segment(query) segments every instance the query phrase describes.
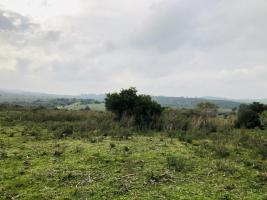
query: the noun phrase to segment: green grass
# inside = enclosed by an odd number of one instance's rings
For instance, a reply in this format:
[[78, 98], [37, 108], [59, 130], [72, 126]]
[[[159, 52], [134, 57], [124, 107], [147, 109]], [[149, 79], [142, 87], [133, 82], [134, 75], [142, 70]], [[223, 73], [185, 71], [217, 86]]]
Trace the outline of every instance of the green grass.
[[[151, 136], [134, 136], [127, 140], [119, 140], [109, 137], [97, 137], [93, 139], [77, 139], [67, 138], [59, 140], [53, 139], [42, 140], [26, 134], [27, 129], [22, 125], [0, 126], [0, 199], [134, 199], [237, 199], [267, 199], [267, 177], [266, 173], [267, 165], [266, 161], [248, 148], [224, 144], [223, 148], [210, 140], [194, 140], [189, 143], [166, 137], [164, 133], [155, 133]], [[40, 127], [39, 132], [47, 133], [46, 129]], [[225, 147], [229, 153], [224, 154]], [[261, 133], [266, 136], [266, 132]], [[255, 134], [251, 132], [247, 134]]]

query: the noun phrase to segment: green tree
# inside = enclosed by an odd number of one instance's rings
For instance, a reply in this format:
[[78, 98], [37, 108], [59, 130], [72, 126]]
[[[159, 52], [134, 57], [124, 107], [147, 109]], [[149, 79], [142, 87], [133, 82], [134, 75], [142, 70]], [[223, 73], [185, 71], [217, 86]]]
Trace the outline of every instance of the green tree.
[[257, 113], [260, 114], [265, 110], [265, 105], [258, 102], [254, 102], [248, 106], [252, 109], [250, 110], [252, 110]]
[[253, 103], [254, 104], [249, 105], [243, 104], [242, 103], [239, 107], [237, 115], [237, 122], [236, 124], [238, 128], [242, 127], [252, 129], [250, 128], [260, 127], [261, 125], [260, 119], [259, 116], [260, 109], [258, 107], [258, 103], [257, 105]]
[[143, 127], [147, 127], [152, 125], [158, 118], [161, 114], [162, 110], [162, 107], [156, 102], [152, 100], [150, 96], [146, 95], [137, 95], [137, 90], [133, 87], [132, 87], [128, 89], [123, 89], [118, 93], [108, 93], [105, 99], [105, 105], [107, 110], [112, 112], [116, 115], [118, 120], [120, 120], [124, 117], [134, 118], [134, 120], [135, 124], [143, 128]]

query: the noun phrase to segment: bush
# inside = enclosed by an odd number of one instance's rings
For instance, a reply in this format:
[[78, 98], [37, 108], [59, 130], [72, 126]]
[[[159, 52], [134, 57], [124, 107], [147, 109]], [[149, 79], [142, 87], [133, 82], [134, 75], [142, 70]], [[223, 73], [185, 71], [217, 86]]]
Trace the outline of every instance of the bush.
[[110, 143], [110, 149], [114, 149], [116, 147], [115, 143]]
[[127, 89], [123, 89], [120, 93], [116, 93], [108, 94], [105, 100], [105, 105], [107, 110], [113, 112], [116, 116], [118, 120], [121, 120], [124, 116], [134, 119], [134, 123], [137, 127], [142, 129], [153, 128], [156, 124], [157, 120], [161, 114], [162, 110], [161, 105], [156, 102], [152, 100], [150, 96], [146, 95], [137, 95], [137, 90], [134, 88], [131, 88]]
[[260, 114], [260, 121], [262, 126], [266, 128], [267, 128], [267, 110], [263, 112]]
[[219, 144], [220, 145], [215, 145], [214, 148], [216, 155], [217, 155], [222, 158], [228, 157], [230, 155], [230, 151], [225, 145]]
[[225, 162], [224, 160], [222, 161], [223, 160], [218, 160], [217, 162], [216, 160], [215, 166], [216, 164], [216, 169], [219, 171], [221, 171], [225, 173], [233, 175], [237, 170], [235, 166], [233, 164]]
[[162, 114], [162, 118], [161, 116], [162, 122], [162, 128], [165, 130], [169, 131], [180, 130], [184, 130], [184, 131], [188, 130], [190, 122], [190, 121], [187, 110], [183, 109], [165, 109]]
[[70, 124], [66, 124], [62, 126], [57, 128], [54, 134], [55, 136], [55, 138], [60, 139], [64, 138], [68, 136], [71, 136], [73, 133], [73, 126], [69, 125]]
[[8, 157], [6, 152], [4, 150], [0, 150], [0, 160], [3, 159], [7, 158]]
[[198, 104], [197, 103], [197, 107], [196, 109], [200, 112], [202, 116], [207, 117], [215, 117], [218, 113], [218, 106], [213, 103], [209, 102], [202, 102]]
[[239, 128], [246, 128], [251, 129], [257, 127], [261, 127], [260, 115], [264, 110], [264, 105], [259, 103], [254, 102], [254, 103], [249, 105], [243, 104], [241, 104], [238, 111], [237, 118], [236, 126]]
[[267, 159], [267, 142], [265, 141], [264, 143], [264, 141], [260, 143], [257, 148], [257, 152], [263, 159]]
[[[231, 131], [234, 127], [235, 118], [232, 116], [226, 116], [224, 117], [220, 116], [214, 117], [215, 110], [217, 109], [216, 105], [215, 107], [211, 112], [208, 108], [200, 110], [200, 108], [199, 108], [195, 110], [189, 109], [165, 109], [162, 114], [161, 120], [162, 124], [162, 129], [170, 132], [178, 130], [183, 131], [188, 131], [196, 133], [197, 132], [208, 133], [217, 132], [215, 131], [223, 132], [227, 132]], [[203, 112], [205, 113], [207, 114], [203, 114]]]
[[187, 161], [188, 159], [186, 157], [182, 156], [175, 156], [171, 155], [166, 158], [167, 162], [168, 168], [173, 169], [175, 169], [175, 171], [179, 172], [190, 169], [190, 167], [192, 166], [188, 165]]
[[161, 173], [153, 171], [152, 171], [148, 173], [147, 174], [147, 182], [151, 184], [163, 183], [167, 184], [165, 183], [175, 183], [175, 179], [174, 176], [167, 171], [168, 172]]
[[214, 118], [202, 117], [196, 117], [198, 118], [193, 118], [191, 123], [191, 127], [190, 127], [192, 131], [201, 131], [205, 133], [209, 133], [218, 131], [217, 130], [217, 126], [216, 121]]

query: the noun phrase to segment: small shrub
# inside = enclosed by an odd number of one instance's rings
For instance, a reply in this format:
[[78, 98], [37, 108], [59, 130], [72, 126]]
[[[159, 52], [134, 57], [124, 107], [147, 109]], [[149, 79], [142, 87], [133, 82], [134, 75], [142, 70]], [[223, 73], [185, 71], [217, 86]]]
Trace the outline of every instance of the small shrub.
[[115, 143], [110, 143], [110, 149], [114, 149], [116, 147]]
[[264, 111], [264, 112], [260, 114], [260, 118], [261, 124], [263, 127], [267, 128], [267, 110]]
[[236, 168], [234, 165], [227, 163], [224, 161], [220, 160], [215, 163], [216, 167], [217, 170], [220, 171], [225, 172], [223, 173], [231, 174], [231, 175], [235, 173], [237, 169]]
[[15, 133], [14, 132], [10, 132], [9, 135], [9, 137], [14, 137]]
[[153, 184], [162, 183], [175, 183], [174, 176], [167, 171], [161, 174], [162, 173], [156, 172], [150, 171], [152, 172], [147, 173], [147, 183]]
[[111, 183], [115, 189], [113, 192], [114, 195], [124, 195], [130, 191], [131, 187], [131, 182], [123, 179], [117, 178], [114, 179], [116, 180], [112, 180]]
[[128, 140], [133, 134], [131, 129], [129, 128], [119, 127], [117, 127], [110, 132], [112, 132], [111, 136], [112, 134], [113, 138], [118, 138], [120, 140], [124, 140], [122, 139]]
[[24, 166], [28, 167], [30, 165], [30, 161], [28, 160], [24, 160], [23, 163]]
[[128, 146], [124, 146], [123, 149], [124, 152], [129, 152], [129, 150], [130, 150]]
[[263, 159], [267, 159], [267, 142], [263, 142], [259, 144], [257, 148], [257, 152]]
[[229, 191], [233, 190], [237, 187], [233, 184], [229, 184], [224, 187], [224, 188]]
[[257, 181], [267, 185], [267, 172], [263, 172], [265, 173], [259, 173], [257, 176]]
[[0, 159], [4, 159], [8, 157], [6, 152], [3, 150], [1, 150], [0, 153]]
[[162, 128], [167, 131], [175, 131], [180, 130], [184, 131], [188, 130], [190, 122], [190, 112], [184, 109], [166, 109], [162, 114], [161, 118], [162, 122]]
[[214, 149], [216, 154], [217, 155], [221, 157], [222, 158], [228, 157], [230, 154], [230, 150], [224, 145], [216, 145]]
[[56, 157], [60, 157], [63, 153], [64, 152], [60, 150], [56, 150], [54, 153], [55, 158]]
[[[252, 141], [250, 136], [246, 134], [242, 133], [241, 134], [238, 140], [238, 144], [241, 146], [243, 146], [247, 148], [251, 147], [250, 146], [250, 144]], [[244, 132], [243, 130], [242, 132]]]
[[192, 143], [194, 136], [191, 134], [185, 133], [185, 132], [181, 134], [178, 136], [178, 138], [181, 142], [182, 141], [189, 143]]
[[33, 130], [28, 131], [28, 135], [31, 136], [36, 137], [40, 134], [39, 133], [38, 131], [33, 129]]
[[171, 155], [166, 158], [167, 162], [168, 168], [173, 169], [175, 169], [175, 171], [180, 172], [190, 168], [189, 164], [188, 166], [187, 158], [183, 156], [175, 156]]
[[76, 146], [75, 149], [75, 153], [80, 153], [84, 151], [84, 148], [81, 146]]
[[68, 136], [71, 136], [73, 133], [73, 126], [69, 125], [66, 125], [64, 124], [59, 127], [57, 128], [56, 129], [54, 133], [56, 139], [62, 139]]
[[257, 160], [249, 160], [247, 159], [243, 161], [246, 166], [249, 167], [250, 167], [257, 170], [262, 171], [267, 171], [267, 165], [264, 164], [264, 162]]
[[196, 117], [192, 118], [191, 127], [190, 127], [193, 132], [198, 131], [200, 131], [204, 133], [209, 133], [216, 132], [217, 130], [216, 118], [205, 117], [203, 116], [198, 116], [200, 117]]
[[216, 134], [218, 135], [214, 136], [213, 141], [212, 147], [211, 145], [210, 148], [214, 151], [216, 155], [222, 158], [224, 158], [230, 156], [230, 150], [226, 147], [225, 143], [226, 143], [225, 137], [224, 139], [221, 135]]
[[222, 194], [221, 196], [220, 194], [219, 200], [231, 200], [232, 199], [229, 194]]
[[97, 138], [95, 137], [89, 137], [89, 141], [92, 143], [97, 143]]

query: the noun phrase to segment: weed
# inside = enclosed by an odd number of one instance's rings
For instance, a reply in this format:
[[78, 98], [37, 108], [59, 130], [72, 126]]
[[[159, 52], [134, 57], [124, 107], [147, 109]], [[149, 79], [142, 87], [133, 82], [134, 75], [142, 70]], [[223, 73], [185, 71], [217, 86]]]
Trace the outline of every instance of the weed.
[[123, 149], [124, 152], [129, 152], [130, 148], [128, 146], [124, 146]]
[[167, 161], [168, 168], [172, 169], [172, 168], [176, 170], [174, 171], [180, 172], [182, 171], [191, 169], [192, 166], [187, 162], [187, 158], [183, 156], [176, 156], [170, 155], [169, 157], [168, 155], [166, 159]]
[[76, 146], [75, 149], [75, 151], [74, 152], [79, 154], [80, 153], [84, 151], [84, 147], [80, 146]]
[[257, 148], [257, 153], [263, 158], [261, 159], [265, 159], [263, 160], [267, 159], [267, 142], [263, 142], [259, 144]]
[[91, 143], [97, 143], [98, 142], [97, 138], [93, 137], [90, 137], [89, 140]]
[[267, 185], [267, 172], [263, 172], [265, 173], [259, 173], [257, 176], [257, 178], [258, 182], [262, 182], [260, 183], [265, 184]]
[[224, 162], [226, 161], [219, 160], [217, 162], [216, 160], [215, 166], [216, 164], [216, 169], [219, 171], [221, 171], [225, 173], [233, 175], [237, 170], [235, 166], [232, 164]]
[[217, 155], [223, 158], [228, 157], [230, 155], [230, 151], [229, 150], [226, 146], [222, 145], [215, 146], [215, 150], [214, 148], [216, 155]]
[[160, 173], [155, 171], [151, 171], [147, 173], [147, 183], [153, 184], [162, 183], [175, 183], [175, 179], [173, 175], [168, 171], [164, 172], [165, 173]]
[[60, 150], [56, 150], [54, 153], [55, 158], [56, 157], [60, 157], [63, 153], [64, 152]]
[[7, 153], [3, 150], [1, 150], [0, 153], [0, 159], [4, 159], [8, 157]]
[[116, 147], [115, 143], [110, 143], [110, 149], [114, 149]]

